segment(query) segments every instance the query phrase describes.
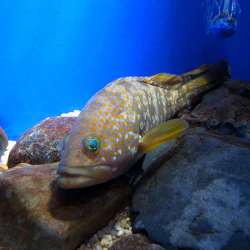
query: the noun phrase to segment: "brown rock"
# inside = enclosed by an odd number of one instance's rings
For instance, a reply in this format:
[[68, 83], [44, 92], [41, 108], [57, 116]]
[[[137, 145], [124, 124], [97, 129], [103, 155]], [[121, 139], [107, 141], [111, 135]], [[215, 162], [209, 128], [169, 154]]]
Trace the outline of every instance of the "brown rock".
[[0, 127], [0, 157], [2, 156], [8, 145], [8, 139], [3, 129]]
[[210, 92], [204, 96], [202, 101], [190, 114], [186, 114], [182, 116], [185, 119], [191, 124], [195, 126], [203, 126], [210, 130], [214, 130], [220, 134], [229, 135], [233, 135], [239, 137], [250, 139], [250, 84], [240, 80], [230, 80], [225, 82], [222, 87], [214, 90]]
[[22, 167], [15, 167], [0, 175], [0, 246], [10, 247], [16, 250], [31, 249], [36, 249], [71, 250], [75, 248], [83, 241], [108, 224], [108, 223], [125, 204], [128, 200], [131, 189], [125, 176], [102, 184], [87, 188], [79, 189], [65, 190], [58, 188], [55, 182], [58, 163], [35, 165], [22, 164]]
[[59, 146], [60, 141], [66, 136], [67, 136], [72, 127], [76, 117], [54, 117], [43, 120], [30, 129], [23, 134], [12, 149], [9, 155], [8, 163], [7, 164], [9, 168], [11, 168], [21, 163], [38, 164], [42, 164], [55, 162], [59, 161], [61, 156]]
[[147, 237], [139, 234], [134, 234], [127, 236], [115, 242], [109, 249], [110, 250], [165, 250], [165, 248], [164, 248], [159, 245], [151, 243]]

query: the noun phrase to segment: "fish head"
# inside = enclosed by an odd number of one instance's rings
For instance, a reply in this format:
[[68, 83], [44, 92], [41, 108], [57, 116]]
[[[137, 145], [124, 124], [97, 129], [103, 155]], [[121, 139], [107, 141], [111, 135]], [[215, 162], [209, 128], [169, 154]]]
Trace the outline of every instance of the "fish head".
[[134, 164], [137, 159], [137, 153], [139, 137], [137, 128], [132, 123], [131, 119], [123, 119], [127, 117], [126, 111], [113, 116], [96, 116], [91, 113], [86, 112], [82, 112], [76, 121], [70, 133], [61, 143], [61, 158], [57, 172], [61, 176], [56, 180], [59, 186], [66, 189], [85, 187], [102, 183], [121, 175], [129, 169]]

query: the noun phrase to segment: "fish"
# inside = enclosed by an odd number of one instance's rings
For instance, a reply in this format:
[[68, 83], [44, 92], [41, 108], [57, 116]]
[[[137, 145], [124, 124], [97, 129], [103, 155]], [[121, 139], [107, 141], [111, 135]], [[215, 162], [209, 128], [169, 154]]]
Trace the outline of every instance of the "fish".
[[231, 75], [231, 70], [227, 60], [222, 60], [215, 64], [205, 64], [194, 70], [180, 75], [176, 75], [165, 73], [161, 73], [148, 77], [126, 77], [120, 78], [110, 83], [96, 93], [87, 103], [82, 110], [75, 122], [68, 136], [64, 138], [61, 144], [61, 158], [58, 166], [57, 173], [59, 176], [56, 181], [59, 187], [66, 189], [87, 187], [108, 181], [123, 174], [130, 168], [145, 154], [151, 152], [159, 146], [178, 137], [188, 129], [188, 123], [183, 119], [178, 118], [172, 119], [180, 111], [191, 106], [207, 92], [229, 79]]

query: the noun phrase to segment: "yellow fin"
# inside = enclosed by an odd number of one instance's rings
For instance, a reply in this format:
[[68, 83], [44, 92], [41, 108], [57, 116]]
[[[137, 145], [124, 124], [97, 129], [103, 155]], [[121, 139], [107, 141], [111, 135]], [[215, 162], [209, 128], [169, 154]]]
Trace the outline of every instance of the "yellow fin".
[[138, 153], [140, 155], [151, 152], [152, 151], [159, 146], [180, 136], [181, 132], [186, 129], [188, 128], [188, 124], [185, 120], [181, 119], [174, 119], [163, 123], [157, 126], [148, 132], [145, 136], [141, 138], [139, 142]]
[[191, 94], [190, 92], [189, 99], [193, 102], [194, 102], [207, 92], [212, 89], [221, 84], [230, 78], [231, 74], [231, 70], [229, 65], [227, 61], [226, 60], [222, 60], [217, 63], [212, 65], [203, 65], [198, 68], [195, 70], [186, 73], [181, 75], [185, 82], [186, 81], [195, 85], [195, 89]]
[[145, 81], [146, 79], [146, 83], [151, 85], [163, 88], [169, 90], [173, 90], [177, 89], [183, 85], [182, 77], [177, 75], [170, 74], [164, 73], [158, 73], [160, 74], [152, 75], [154, 76], [144, 78]]

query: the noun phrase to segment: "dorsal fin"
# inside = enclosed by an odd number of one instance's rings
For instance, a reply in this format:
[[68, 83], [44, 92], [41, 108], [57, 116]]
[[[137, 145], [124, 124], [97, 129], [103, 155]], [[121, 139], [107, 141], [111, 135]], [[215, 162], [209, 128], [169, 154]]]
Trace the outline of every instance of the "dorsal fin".
[[143, 82], [151, 85], [163, 88], [167, 90], [175, 90], [179, 88], [185, 84], [207, 73], [210, 69], [211, 65], [202, 65], [202, 66], [194, 70], [180, 75], [176, 75], [165, 73], [161, 73], [154, 75], [150, 77], [146, 77], [142, 78]]
[[184, 84], [181, 76], [170, 74], [164, 73], [160, 73], [150, 77], [146, 77], [143, 79], [143, 83], [144, 82], [151, 85], [163, 88], [169, 90], [173, 90], [177, 89], [183, 85]]
[[[163, 88], [167, 90], [175, 90], [188, 83], [200, 77], [202, 77], [209, 74], [216, 74], [214, 73], [219, 72], [224, 73], [226, 77], [230, 78], [230, 68], [226, 60], [222, 60], [218, 63], [213, 65], [211, 64], [205, 64], [194, 70], [178, 75], [171, 74], [165, 73], [161, 73], [148, 77], [133, 77], [136, 81], [158, 87]], [[116, 84], [122, 84], [126, 83], [126, 80], [130, 80], [131, 76], [126, 78], [119, 78]], [[114, 82], [111, 83], [114, 84]]]
[[206, 64], [202, 65], [198, 68], [194, 70], [190, 71], [186, 73], [184, 73], [180, 75], [185, 83], [186, 83], [199, 77], [206, 74], [211, 68], [212, 65], [211, 65]]

